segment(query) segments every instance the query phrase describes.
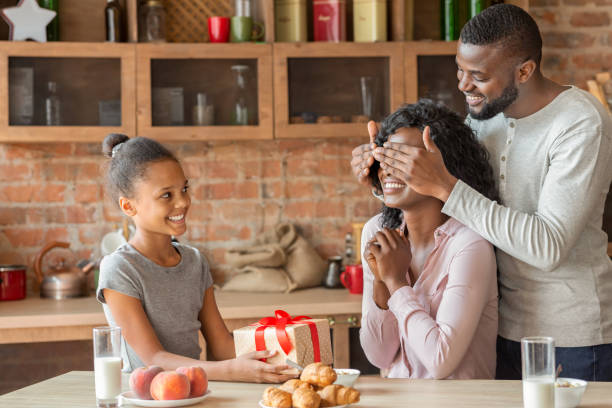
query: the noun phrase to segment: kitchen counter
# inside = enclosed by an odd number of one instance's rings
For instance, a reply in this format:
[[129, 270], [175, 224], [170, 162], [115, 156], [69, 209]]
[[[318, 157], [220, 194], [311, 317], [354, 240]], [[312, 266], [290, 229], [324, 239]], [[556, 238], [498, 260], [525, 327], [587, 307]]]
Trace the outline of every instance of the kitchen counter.
[[[361, 295], [353, 295], [344, 289], [329, 289], [319, 287], [292, 292], [288, 294], [274, 293], [248, 293], [215, 291], [215, 295], [220, 312], [230, 330], [245, 326], [265, 316], [272, 316], [275, 309], [282, 309], [293, 315], [305, 315], [328, 318], [334, 334], [334, 364], [338, 367], [348, 367], [349, 352], [348, 329], [359, 325], [361, 316]], [[93, 296], [82, 298], [60, 300], [44, 299], [33, 296], [23, 300], [0, 302], [0, 344], [76, 340], [88, 340], [92, 338], [92, 327], [107, 324], [101, 306]], [[204, 350], [201, 358], [205, 358]]]
[[[361, 401], [353, 406], [357, 408], [375, 408], [387, 407], [391, 408], [420, 407], [453, 408], [464, 407], [468, 408], [522, 407], [522, 386], [520, 381], [479, 380], [424, 380], [386, 379], [375, 376], [365, 376], [359, 378], [353, 386], [361, 392]], [[15, 408], [65, 408], [95, 406], [94, 376], [92, 372], [71, 372], [7, 394], [0, 396], [0, 406]], [[255, 408], [264, 390], [268, 385], [260, 384], [222, 382], [209, 382], [210, 396], [199, 403], [190, 406], [196, 408]], [[612, 382], [592, 382], [588, 384], [580, 406], [585, 407], [610, 407], [610, 395], [612, 395]], [[124, 375], [122, 385], [123, 390], [128, 390], [128, 376]]]

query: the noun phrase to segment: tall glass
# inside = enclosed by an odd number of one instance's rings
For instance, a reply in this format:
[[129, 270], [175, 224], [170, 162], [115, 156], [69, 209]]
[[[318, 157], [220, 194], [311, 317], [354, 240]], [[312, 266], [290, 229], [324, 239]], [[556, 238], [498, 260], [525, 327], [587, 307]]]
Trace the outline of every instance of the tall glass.
[[523, 396], [524, 408], [554, 408], [555, 358], [555, 352], [554, 339], [550, 337], [527, 337], [521, 339], [522, 380], [523, 388]]
[[112, 408], [117, 407], [118, 401], [118, 397], [121, 392], [121, 331], [120, 327], [115, 326], [93, 327], [94, 366], [96, 402], [98, 408]]
[[360, 84], [362, 107], [362, 114], [370, 119], [374, 119], [375, 112], [376, 94], [376, 78], [371, 76], [364, 76], [360, 78]]

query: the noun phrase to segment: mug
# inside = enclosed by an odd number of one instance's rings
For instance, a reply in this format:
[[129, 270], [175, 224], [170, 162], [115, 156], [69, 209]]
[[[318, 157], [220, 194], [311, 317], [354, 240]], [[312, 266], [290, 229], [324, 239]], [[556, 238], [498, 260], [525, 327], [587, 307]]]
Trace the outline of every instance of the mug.
[[245, 42], [253, 40], [259, 40], [263, 38], [264, 34], [264, 27], [262, 23], [256, 22], [250, 17], [240, 16], [234, 16], [231, 18], [230, 31], [230, 42]]
[[220, 17], [217, 16], [213, 17], [208, 17], [208, 25], [209, 41], [215, 43], [219, 43], [228, 42], [229, 37], [230, 25], [230, 19], [227, 17]]
[[350, 293], [355, 294], [362, 294], [363, 290], [363, 269], [361, 263], [356, 265], [347, 265], [344, 272], [340, 275], [340, 279], [343, 285], [348, 289]]

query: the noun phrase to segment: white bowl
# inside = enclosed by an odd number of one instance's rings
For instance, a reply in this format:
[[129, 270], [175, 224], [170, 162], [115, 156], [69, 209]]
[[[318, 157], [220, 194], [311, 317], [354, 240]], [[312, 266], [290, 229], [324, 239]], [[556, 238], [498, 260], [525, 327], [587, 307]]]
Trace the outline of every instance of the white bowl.
[[356, 369], [334, 369], [337, 375], [337, 379], [334, 384], [342, 385], [348, 387], [352, 387], [355, 382], [360, 375], [360, 371]]
[[[587, 382], [583, 380], [570, 378], [557, 378], [555, 385], [555, 408], [574, 408], [578, 406], [585, 391], [587, 386]], [[561, 384], [569, 384], [569, 387], [563, 387], [558, 385]]]

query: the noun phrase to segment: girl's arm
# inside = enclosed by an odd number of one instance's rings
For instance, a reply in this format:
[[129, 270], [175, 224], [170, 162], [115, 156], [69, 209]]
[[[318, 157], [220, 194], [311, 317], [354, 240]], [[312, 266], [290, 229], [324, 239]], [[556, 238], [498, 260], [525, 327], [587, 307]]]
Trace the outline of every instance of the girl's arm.
[[[277, 372], [288, 368], [284, 366], [279, 370], [274, 366], [258, 361], [259, 358], [269, 357], [270, 353], [265, 351], [261, 352], [251, 353], [243, 358], [213, 362], [198, 360], [172, 353], [166, 351], [158, 340], [157, 336], [146, 315], [139, 299], [125, 295], [110, 289], [104, 289], [104, 297], [116, 322], [122, 329], [122, 334], [126, 341], [132, 347], [144, 364], [160, 366], [167, 370], [172, 370], [182, 366], [200, 366], [206, 371], [209, 379], [216, 380], [266, 382], [280, 382], [288, 380], [294, 376], [281, 375]], [[230, 345], [233, 349], [233, 338]]]
[[266, 351], [254, 352], [235, 358], [234, 340], [224, 323], [215, 301], [213, 288], [211, 285], [205, 292], [203, 305], [198, 318], [202, 324], [201, 330], [214, 359], [224, 361], [210, 362], [203, 362], [209, 378], [213, 380], [260, 382], [269, 382], [276, 383], [283, 382], [296, 377], [293, 375], [281, 374], [281, 371], [288, 369], [287, 365], [275, 365], [259, 361], [260, 358], [269, 357], [276, 353]]

